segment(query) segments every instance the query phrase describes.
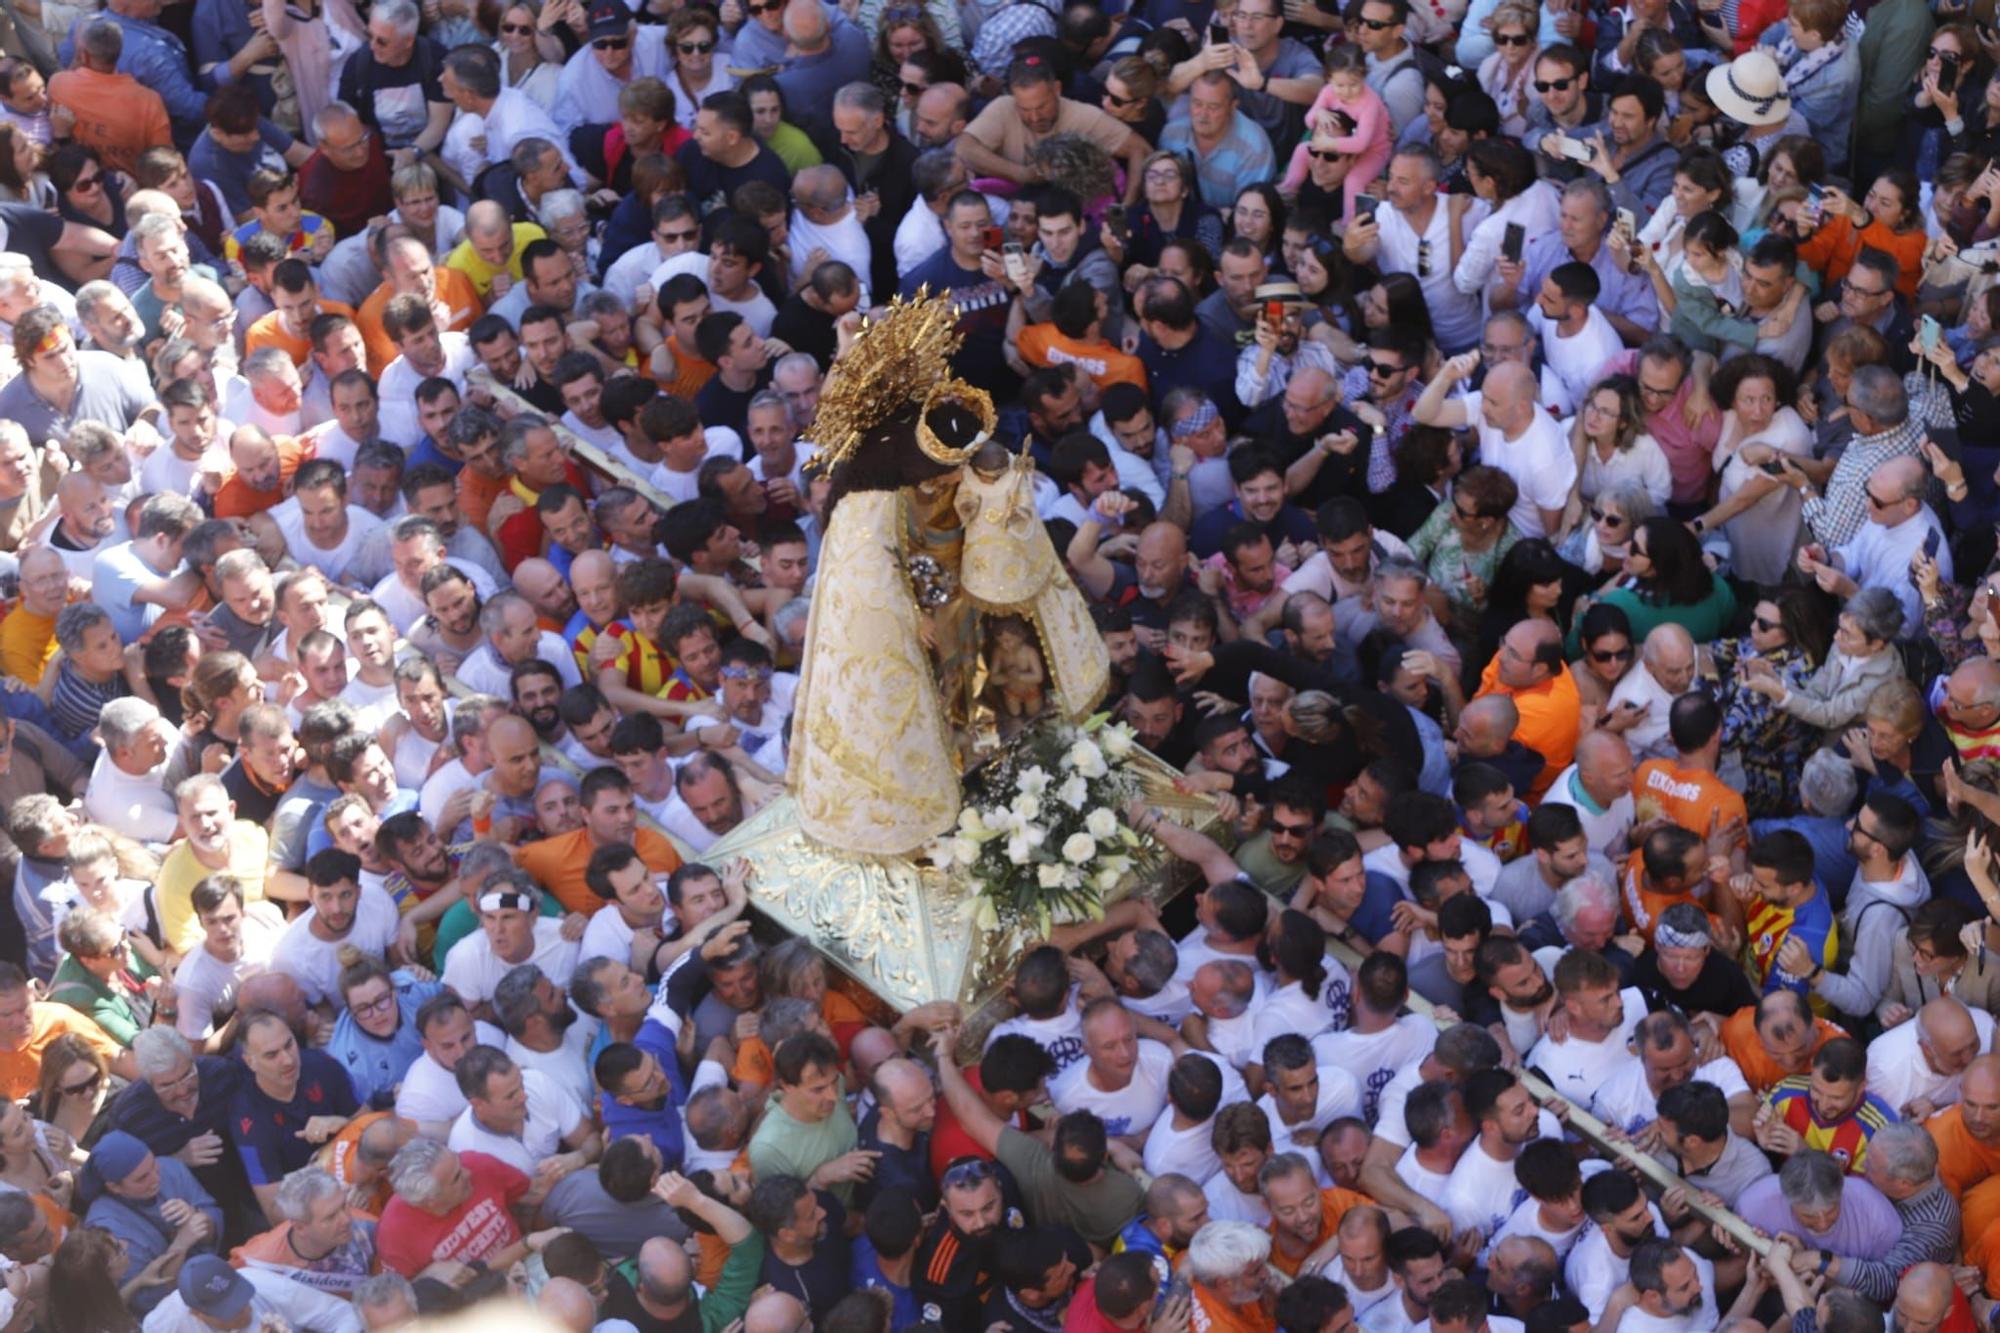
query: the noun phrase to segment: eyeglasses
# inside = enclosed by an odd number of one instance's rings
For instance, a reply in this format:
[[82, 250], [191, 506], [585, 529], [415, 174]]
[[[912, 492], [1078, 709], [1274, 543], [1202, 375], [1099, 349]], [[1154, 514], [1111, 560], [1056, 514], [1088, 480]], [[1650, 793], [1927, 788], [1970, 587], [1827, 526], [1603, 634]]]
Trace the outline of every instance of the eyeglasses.
[[1308, 821], [1294, 824], [1273, 819], [1269, 821], [1269, 826], [1273, 834], [1283, 834], [1289, 837], [1303, 839], [1312, 835], [1316, 827]]
[[1575, 76], [1552, 80], [1535, 80], [1532, 85], [1537, 93], [1560, 92], [1567, 91], [1575, 81]]
[[1608, 663], [1632, 658], [1634, 654], [1634, 648], [1628, 644], [1622, 648], [1604, 649], [1594, 649], [1588, 650], [1592, 660], [1602, 663]]
[[1888, 845], [1885, 839], [1861, 823], [1858, 815], [1849, 821], [1850, 831], [1884, 847]]
[[1523, 33], [1511, 35], [1496, 35], [1492, 38], [1496, 46], [1527, 46], [1531, 44], [1531, 39], [1528, 34]]
[[1344, 155], [1334, 150], [1308, 149], [1309, 156], [1314, 160], [1325, 162], [1330, 162], [1338, 160]]
[[901, 81], [901, 89], [905, 95], [914, 96], [920, 95], [927, 90], [927, 86], [906, 81]]
[[974, 1186], [997, 1176], [994, 1164], [985, 1158], [960, 1158], [950, 1164], [939, 1179], [940, 1189], [947, 1190]]
[[394, 1006], [395, 994], [393, 990], [388, 990], [375, 1000], [357, 1004], [350, 1002], [350, 1010], [357, 1018], [372, 1017], [386, 1013]]
[[1105, 101], [1119, 107], [1131, 106], [1141, 100], [1137, 97], [1121, 96], [1106, 89], [1103, 95]]
[[1753, 625], [1756, 630], [1767, 633], [1777, 631], [1782, 628], [1782, 621], [1770, 620], [1760, 616], [1753, 616]]
[[101, 1071], [93, 1071], [85, 1081], [79, 1084], [64, 1084], [60, 1090], [63, 1096], [86, 1096], [94, 1094], [103, 1082], [104, 1076]]
[[1628, 520], [1623, 516], [1608, 512], [1593, 506], [1588, 510], [1593, 521], [1606, 524], [1610, 526], [1623, 526]]
[[500, 32], [505, 35], [532, 35], [535, 31], [534, 25], [510, 24], [502, 23], [500, 27]]
[[1362, 25], [1372, 31], [1383, 31], [1397, 26], [1397, 22], [1393, 20], [1370, 19], [1363, 17], [1358, 20]]
[[76, 192], [88, 192], [100, 188], [103, 183], [103, 177], [100, 173], [87, 176], [79, 176], [73, 184], [72, 189]]
[[620, 37], [610, 37], [595, 39], [592, 44], [593, 48], [600, 51], [621, 50], [629, 47], [631, 39], [628, 35]]

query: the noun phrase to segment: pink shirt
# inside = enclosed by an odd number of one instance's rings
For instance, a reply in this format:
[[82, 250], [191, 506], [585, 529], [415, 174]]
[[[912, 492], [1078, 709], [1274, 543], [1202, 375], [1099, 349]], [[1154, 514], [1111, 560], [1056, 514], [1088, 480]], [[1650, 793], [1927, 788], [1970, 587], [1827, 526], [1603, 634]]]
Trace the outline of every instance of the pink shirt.
[[[1672, 477], [1671, 502], [1681, 504], [1695, 504], [1705, 501], [1713, 471], [1712, 454], [1718, 442], [1724, 414], [1712, 408], [1692, 430], [1683, 415], [1686, 401], [1693, 388], [1693, 375], [1685, 375], [1678, 391], [1665, 409], [1646, 418], [1643, 424], [1665, 453]], [[1623, 353], [1606, 364], [1603, 373], [1637, 375], [1640, 354], [1636, 350]]]

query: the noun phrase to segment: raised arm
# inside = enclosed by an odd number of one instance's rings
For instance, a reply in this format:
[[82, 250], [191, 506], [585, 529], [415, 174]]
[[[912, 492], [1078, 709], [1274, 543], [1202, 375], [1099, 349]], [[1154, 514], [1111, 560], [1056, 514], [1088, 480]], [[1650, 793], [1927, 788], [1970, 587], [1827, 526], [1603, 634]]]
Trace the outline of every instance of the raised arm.
[[985, 1152], [996, 1155], [1005, 1124], [987, 1106], [982, 1098], [966, 1081], [957, 1063], [954, 1051], [959, 1032], [955, 1024], [934, 1029], [931, 1035], [932, 1049], [936, 1056], [942, 1090], [950, 1107], [966, 1134]]
[[1469, 424], [1465, 402], [1448, 398], [1449, 392], [1456, 384], [1470, 375], [1479, 363], [1479, 352], [1471, 351], [1447, 360], [1427, 385], [1413, 407], [1412, 415], [1419, 424], [1460, 430]]
[[1135, 801], [1127, 811], [1127, 819], [1133, 828], [1156, 839], [1171, 855], [1196, 865], [1210, 886], [1238, 878], [1242, 872], [1227, 852], [1205, 834], [1167, 819], [1158, 808]]

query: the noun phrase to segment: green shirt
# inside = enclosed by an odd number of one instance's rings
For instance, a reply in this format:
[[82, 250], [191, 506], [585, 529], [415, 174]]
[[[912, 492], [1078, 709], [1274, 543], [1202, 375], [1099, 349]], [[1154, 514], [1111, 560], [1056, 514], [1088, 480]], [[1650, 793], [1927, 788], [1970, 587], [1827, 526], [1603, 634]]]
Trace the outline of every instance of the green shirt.
[[[1722, 636], [1734, 617], [1737, 603], [1730, 585], [1720, 577], [1711, 575], [1711, 591], [1702, 601], [1692, 604], [1670, 604], [1659, 602], [1623, 586], [1614, 589], [1600, 599], [1603, 603], [1618, 606], [1628, 616], [1633, 644], [1642, 646], [1649, 632], [1660, 625], [1671, 623], [1683, 626], [1698, 645], [1711, 642]], [[1571, 629], [1566, 647], [1572, 661], [1581, 653], [1579, 633], [1582, 616], [1578, 614]]]
[[[699, 1317], [704, 1333], [717, 1333], [743, 1315], [758, 1284], [765, 1247], [764, 1237], [753, 1230], [747, 1238], [731, 1247], [728, 1259], [716, 1282], [699, 1300]], [[636, 1286], [638, 1282], [637, 1256], [617, 1265], [617, 1271]]]
[[997, 1159], [1010, 1171], [1019, 1187], [1031, 1221], [1040, 1226], [1068, 1225], [1093, 1244], [1106, 1247], [1118, 1238], [1122, 1228], [1142, 1212], [1144, 1196], [1139, 1184], [1127, 1173], [1107, 1163], [1097, 1180], [1084, 1185], [1065, 1179], [1057, 1170], [1052, 1148], [1010, 1125], [1003, 1128], [997, 1146]]
[[[807, 1123], [796, 1120], [773, 1094], [764, 1116], [748, 1146], [748, 1158], [755, 1177], [760, 1180], [775, 1174], [787, 1174], [808, 1182], [817, 1168], [854, 1149], [858, 1138], [855, 1122], [844, 1100], [837, 1103], [834, 1112], [819, 1122]], [[853, 1188], [849, 1181], [826, 1187], [845, 1205], [851, 1205]]]
[[1266, 893], [1282, 897], [1288, 896], [1303, 878], [1306, 867], [1303, 860], [1290, 864], [1279, 862], [1272, 853], [1270, 833], [1266, 830], [1237, 845], [1235, 859], [1240, 868]]
[[[93, 1019], [113, 1041], [122, 1047], [130, 1047], [136, 1035], [152, 1023], [153, 1005], [150, 997], [143, 994], [133, 995], [125, 987], [108, 985], [81, 965], [73, 955], [65, 955], [52, 977], [49, 1000], [65, 1005]], [[132, 975], [142, 982], [157, 974], [149, 965], [128, 952], [128, 963]]]
[[823, 157], [805, 132], [788, 122], [781, 121], [766, 143], [793, 175], [809, 167], [823, 164]]

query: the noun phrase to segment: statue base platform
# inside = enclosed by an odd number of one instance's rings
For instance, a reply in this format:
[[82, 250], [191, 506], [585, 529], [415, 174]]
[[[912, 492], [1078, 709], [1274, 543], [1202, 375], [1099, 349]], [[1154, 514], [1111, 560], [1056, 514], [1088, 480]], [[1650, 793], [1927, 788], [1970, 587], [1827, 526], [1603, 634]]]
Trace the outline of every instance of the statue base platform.
[[[996, 1008], [1019, 957], [1038, 941], [1030, 927], [980, 928], [974, 920], [975, 886], [962, 872], [942, 872], [921, 858], [856, 855], [827, 847], [802, 832], [792, 796], [784, 792], [718, 842], [702, 858], [713, 865], [741, 856], [753, 866], [749, 905], [785, 931], [812, 941], [836, 966], [866, 1008], [899, 1013], [934, 1000], [956, 1000], [968, 1018], [966, 1039], [978, 1041], [1002, 1014]], [[1212, 801], [1174, 790], [1179, 771], [1146, 751], [1135, 754], [1147, 800], [1177, 822], [1226, 839]], [[1139, 850], [1135, 867], [1105, 899], [1106, 905], [1137, 895], [1162, 904], [1193, 883], [1199, 872], [1150, 843]]]

